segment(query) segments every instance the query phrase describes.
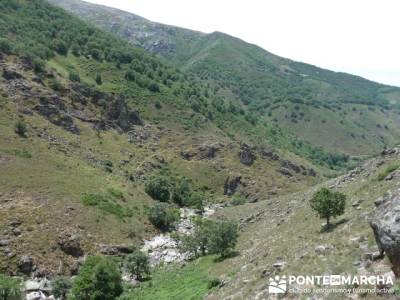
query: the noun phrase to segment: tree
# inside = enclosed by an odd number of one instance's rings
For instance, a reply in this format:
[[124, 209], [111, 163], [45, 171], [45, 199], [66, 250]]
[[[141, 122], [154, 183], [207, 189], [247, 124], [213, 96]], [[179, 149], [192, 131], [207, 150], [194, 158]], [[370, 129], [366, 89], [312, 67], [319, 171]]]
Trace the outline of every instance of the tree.
[[70, 72], [72, 73], [69, 73], [69, 80], [75, 82], [80, 82], [81, 80], [80, 76], [78, 76], [80, 75], [74, 72]]
[[24, 137], [26, 133], [27, 130], [26, 125], [22, 120], [18, 120], [15, 124], [15, 134], [16, 132], [19, 136]]
[[0, 39], [0, 52], [7, 54], [11, 54], [12, 52], [12, 47], [10, 43], [7, 39], [2, 39], [4, 38]]
[[176, 185], [174, 189], [173, 197], [173, 201], [180, 206], [184, 206], [189, 198], [191, 197], [192, 193], [192, 187], [189, 181], [185, 178], [181, 178]]
[[97, 74], [95, 80], [98, 85], [102, 85], [102, 78], [100, 74]]
[[227, 221], [214, 221], [206, 219], [195, 220], [195, 227], [192, 235], [182, 235], [177, 237], [180, 247], [183, 251], [191, 253], [195, 257], [203, 256], [207, 254], [219, 254], [221, 258], [227, 257], [230, 252], [235, 248], [238, 236], [238, 228], [235, 222]]
[[87, 258], [84, 264], [80, 269], [78, 275], [74, 281], [72, 291], [73, 300], [109, 300], [116, 299], [123, 291], [121, 275], [115, 263], [110, 260], [100, 256], [92, 256]]
[[209, 245], [209, 253], [215, 254], [219, 254], [223, 258], [228, 256], [235, 247], [237, 242], [238, 234], [238, 228], [237, 224], [231, 221], [219, 221], [214, 224], [212, 228], [210, 240]]
[[314, 194], [310, 201], [310, 205], [313, 210], [318, 214], [320, 218], [325, 218], [327, 221], [327, 226], [330, 226], [330, 218], [335, 218], [340, 215], [344, 214], [345, 208], [346, 196], [343, 194], [338, 192], [334, 192], [326, 188], [322, 188]]
[[71, 281], [68, 277], [62, 276], [57, 276], [59, 277], [55, 277], [51, 283], [53, 294], [57, 299], [59, 299], [63, 300], [67, 299], [67, 295], [69, 292], [72, 286], [72, 282]]
[[141, 280], [147, 278], [150, 274], [150, 267], [149, 258], [146, 254], [141, 251], [135, 248], [134, 252], [127, 257], [125, 266], [128, 272], [131, 274], [136, 276], [138, 280]]
[[163, 176], [156, 176], [152, 178], [146, 183], [145, 190], [148, 195], [154, 199], [157, 200], [164, 202], [168, 202], [170, 199], [171, 195], [171, 191], [172, 186], [170, 181], [167, 177]]
[[3, 300], [16, 300], [21, 299], [21, 295], [22, 285], [20, 280], [3, 274], [0, 274], [0, 299]]
[[172, 206], [166, 203], [157, 203], [152, 206], [149, 210], [148, 214], [150, 222], [155, 226], [161, 230], [166, 231], [172, 230], [179, 219], [180, 215], [178, 210]]

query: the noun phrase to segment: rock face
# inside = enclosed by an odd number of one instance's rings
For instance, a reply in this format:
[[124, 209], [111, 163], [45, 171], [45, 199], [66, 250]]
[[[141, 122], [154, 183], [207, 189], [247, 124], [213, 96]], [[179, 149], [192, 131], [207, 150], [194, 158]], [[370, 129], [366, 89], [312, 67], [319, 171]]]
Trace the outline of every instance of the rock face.
[[248, 166], [251, 166], [256, 158], [255, 154], [253, 153], [251, 148], [250, 146], [246, 144], [242, 144], [241, 147], [241, 148], [238, 154], [240, 161], [244, 164]]
[[59, 235], [58, 244], [63, 252], [67, 254], [75, 257], [79, 257], [83, 255], [83, 251], [81, 247], [80, 238], [80, 237], [74, 234], [72, 234], [68, 232], [65, 232]]
[[230, 196], [234, 194], [239, 186], [241, 182], [241, 176], [233, 176], [232, 178], [230, 177], [227, 178], [224, 184], [224, 195], [226, 195]]
[[385, 252], [392, 264], [393, 271], [397, 277], [400, 277], [400, 190], [396, 190], [396, 192], [389, 196], [383, 199], [377, 208], [374, 218], [371, 220], [370, 225], [372, 227], [381, 256]]
[[18, 270], [22, 273], [28, 275], [30, 275], [32, 271], [33, 271], [35, 267], [33, 258], [28, 255], [25, 255], [21, 257], [18, 264]]

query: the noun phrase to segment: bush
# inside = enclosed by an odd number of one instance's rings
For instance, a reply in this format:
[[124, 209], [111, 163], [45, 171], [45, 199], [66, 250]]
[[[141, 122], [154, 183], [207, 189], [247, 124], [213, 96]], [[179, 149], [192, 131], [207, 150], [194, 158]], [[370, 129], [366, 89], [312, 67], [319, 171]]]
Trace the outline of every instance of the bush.
[[146, 278], [150, 275], [150, 267], [149, 258], [146, 254], [141, 251], [137, 249], [133, 251], [133, 253], [127, 256], [125, 266], [126, 270], [132, 275], [136, 276], [138, 280], [142, 280]]
[[75, 82], [80, 82], [81, 80], [80, 76], [78, 76], [80, 75], [74, 72], [70, 72], [72, 73], [69, 73], [69, 80]]
[[6, 39], [0, 39], [0, 52], [4, 53], [5, 54], [11, 54], [12, 52], [12, 47], [8, 40]]
[[102, 78], [100, 74], [97, 74], [95, 80], [98, 85], [102, 85]]
[[210, 289], [212, 289], [220, 285], [221, 284], [221, 280], [218, 278], [213, 278], [209, 280], [207, 284], [207, 288]]
[[179, 220], [180, 216], [179, 210], [170, 205], [166, 203], [157, 203], [151, 207], [148, 212], [148, 216], [151, 223], [159, 229], [164, 231], [168, 231], [173, 229]]
[[148, 85], [148, 89], [152, 92], [160, 92], [160, 88], [158, 84], [154, 82], [152, 82]]
[[231, 201], [230, 202], [231, 205], [233, 206], [237, 206], [242, 205], [246, 203], [246, 199], [240, 194], [235, 193]]
[[120, 296], [123, 291], [121, 275], [115, 263], [108, 259], [98, 256], [92, 256], [87, 258], [84, 264], [80, 269], [78, 275], [74, 281], [72, 291], [73, 300], [92, 300], [103, 299], [112, 300]]
[[55, 91], [61, 91], [63, 88], [62, 84], [56, 79], [51, 79], [50, 81], [49, 79], [49, 84], [50, 88], [54, 90]]
[[236, 246], [238, 235], [238, 227], [234, 222], [226, 221], [213, 221], [205, 219], [200, 219], [195, 221], [195, 226], [193, 234], [188, 236], [186, 235], [177, 236], [178, 244], [183, 251], [191, 253], [195, 257], [203, 256], [207, 254], [219, 254], [221, 258], [227, 257]]
[[173, 197], [172, 197], [174, 202], [180, 206], [184, 206], [188, 200], [191, 196], [193, 191], [192, 192], [192, 187], [189, 181], [185, 178], [181, 178], [176, 185], [174, 189]]
[[151, 197], [156, 200], [162, 201], [163, 202], [167, 202], [170, 200], [171, 196], [171, 192], [172, 186], [170, 181], [168, 177], [162, 176], [156, 176], [152, 178], [146, 183], [145, 190], [145, 192]]
[[67, 296], [72, 287], [72, 283], [70, 279], [68, 277], [60, 276], [59, 276], [54, 278], [51, 282], [51, 283], [53, 294], [57, 299], [63, 300], [67, 299]]
[[15, 124], [15, 133], [16, 133], [20, 136], [25, 137], [27, 129], [26, 125], [22, 120], [18, 120]]
[[21, 299], [21, 296], [22, 284], [20, 280], [3, 274], [0, 274], [0, 299], [5, 300], [17, 300]]
[[390, 166], [386, 167], [384, 171], [379, 174], [377, 178], [379, 182], [383, 180], [390, 174], [399, 168], [399, 166], [398, 164], [394, 164], [392, 165], [388, 165]]
[[315, 193], [310, 201], [310, 205], [313, 210], [318, 214], [320, 218], [326, 218], [328, 227], [330, 224], [330, 218], [335, 218], [338, 216], [343, 214], [345, 210], [345, 206], [346, 196], [343, 194], [338, 192], [334, 192], [326, 188], [322, 188]]
[[185, 206], [186, 206], [198, 209], [203, 209], [204, 205], [203, 201], [204, 197], [204, 194], [199, 192], [195, 192], [190, 195], [190, 197], [184, 202]]

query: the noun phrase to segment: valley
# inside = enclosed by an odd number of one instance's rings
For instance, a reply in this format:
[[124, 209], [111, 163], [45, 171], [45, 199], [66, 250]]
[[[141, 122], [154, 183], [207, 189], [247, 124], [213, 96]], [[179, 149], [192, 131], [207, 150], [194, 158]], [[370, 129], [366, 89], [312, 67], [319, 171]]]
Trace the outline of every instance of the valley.
[[[55, 299], [166, 299], [277, 299], [268, 293], [268, 280], [274, 276], [310, 274], [380, 274], [396, 281], [389, 294], [349, 294], [347, 299], [396, 299], [400, 293], [392, 268], [397, 266], [396, 246], [376, 243], [386, 232], [380, 227], [373, 230], [370, 224], [379, 208], [385, 216], [388, 204], [398, 200], [399, 189], [400, 89], [342, 73], [337, 73], [277, 56], [234, 37], [218, 32], [207, 34], [155, 23], [129, 13], [76, 0], [5, 0], [0, 3], [0, 296], [4, 296], [12, 280], [24, 281], [28, 300]], [[311, 209], [309, 201], [323, 187], [342, 193], [346, 199], [346, 210], [328, 226]], [[64, 295], [56, 296], [53, 290], [36, 286], [44, 278], [68, 288]], [[286, 293], [278, 299], [301, 299], [299, 295]], [[105, 292], [96, 298], [87, 295], [89, 289]], [[319, 299], [342, 299], [343, 295], [331, 294]], [[27, 283], [36, 287], [27, 291]], [[16, 294], [11, 300], [23, 299]]]

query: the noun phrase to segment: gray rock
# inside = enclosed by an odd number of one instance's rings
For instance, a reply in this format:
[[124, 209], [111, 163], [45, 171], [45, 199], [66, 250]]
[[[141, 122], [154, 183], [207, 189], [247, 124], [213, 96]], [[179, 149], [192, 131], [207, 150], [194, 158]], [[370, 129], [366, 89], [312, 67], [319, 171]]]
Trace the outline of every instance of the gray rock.
[[73, 234], [69, 232], [64, 232], [60, 234], [57, 242], [60, 248], [63, 252], [67, 254], [75, 257], [79, 257], [83, 255], [84, 254], [83, 250], [81, 246], [81, 240], [79, 236], [75, 234]]
[[253, 153], [251, 148], [250, 146], [246, 144], [242, 144], [241, 147], [241, 148], [238, 154], [240, 161], [244, 164], [248, 166], [251, 166], [256, 158], [255, 154]]
[[241, 183], [241, 176], [233, 176], [232, 178], [230, 177], [227, 178], [224, 184], [224, 195], [226, 195], [230, 196], [234, 194], [238, 188]]
[[34, 269], [35, 268], [34, 263], [34, 261], [32, 257], [28, 255], [23, 255], [20, 259], [18, 263], [18, 270], [22, 273], [28, 275], [30, 275]]
[[392, 195], [386, 197], [381, 205], [379, 205], [376, 209], [375, 215], [370, 223], [374, 233], [376, 242], [378, 246], [381, 256], [385, 252], [392, 264], [393, 271], [398, 278], [400, 275], [400, 190], [396, 190]]

